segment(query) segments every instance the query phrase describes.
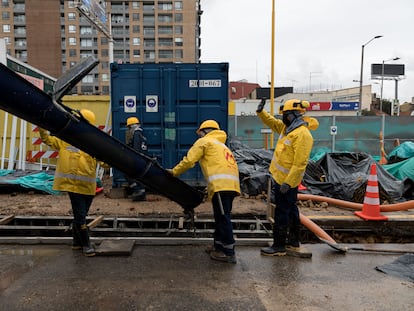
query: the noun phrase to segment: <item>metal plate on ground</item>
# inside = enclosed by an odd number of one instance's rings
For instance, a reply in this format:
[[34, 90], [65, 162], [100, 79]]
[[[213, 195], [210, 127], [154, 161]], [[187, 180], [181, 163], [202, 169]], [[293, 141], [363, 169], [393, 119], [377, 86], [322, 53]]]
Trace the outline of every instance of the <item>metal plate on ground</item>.
[[103, 240], [100, 244], [100, 245], [96, 247], [96, 254], [100, 256], [130, 256], [132, 252], [135, 242], [134, 240]]

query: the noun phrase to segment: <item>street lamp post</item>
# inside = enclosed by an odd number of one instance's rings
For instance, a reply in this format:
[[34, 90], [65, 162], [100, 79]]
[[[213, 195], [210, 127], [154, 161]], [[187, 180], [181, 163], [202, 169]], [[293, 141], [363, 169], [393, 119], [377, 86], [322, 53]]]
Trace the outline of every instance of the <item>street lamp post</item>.
[[[381, 79], [380, 100], [380, 113], [384, 112], [383, 111], [382, 109], [383, 97], [383, 89], [384, 71], [384, 67], [385, 62], [391, 61], [395, 61], [401, 59], [398, 57], [394, 57], [396, 58], [393, 58], [385, 60], [382, 61]], [[391, 113], [392, 115], [392, 110]]]
[[360, 76], [359, 83], [360, 81], [359, 92], [359, 100], [358, 113], [359, 117], [361, 115], [362, 103], [362, 95], [363, 77], [363, 70], [364, 54], [364, 50], [365, 46], [375, 39], [377, 39], [383, 37], [382, 35], [377, 35], [369, 40], [368, 42], [362, 45], [361, 60]]
[[312, 75], [315, 74], [320, 74], [323, 72], [310, 72], [309, 75], [309, 93], [312, 92], [312, 86], [311, 88], [312, 80]]

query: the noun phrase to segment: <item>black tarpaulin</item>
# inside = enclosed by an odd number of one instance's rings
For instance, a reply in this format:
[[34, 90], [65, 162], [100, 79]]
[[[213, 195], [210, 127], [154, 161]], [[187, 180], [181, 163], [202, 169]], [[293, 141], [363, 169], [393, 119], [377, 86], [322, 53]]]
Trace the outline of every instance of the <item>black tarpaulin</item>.
[[396, 259], [396, 260], [391, 263], [382, 265], [383, 266], [377, 266], [375, 269], [384, 273], [399, 277], [410, 281], [414, 283], [414, 254], [406, 254]]

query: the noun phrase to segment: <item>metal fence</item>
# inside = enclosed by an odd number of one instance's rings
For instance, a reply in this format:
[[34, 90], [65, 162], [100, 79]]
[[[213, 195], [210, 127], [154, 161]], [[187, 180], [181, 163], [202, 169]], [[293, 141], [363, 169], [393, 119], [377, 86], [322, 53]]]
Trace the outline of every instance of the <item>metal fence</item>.
[[[374, 156], [379, 156], [381, 153], [380, 140], [380, 133], [383, 132], [384, 144], [384, 148], [387, 154], [393, 149], [397, 141], [401, 143], [408, 141], [414, 141], [414, 117], [406, 116], [326, 116], [322, 117], [316, 117], [319, 122], [319, 127], [316, 131], [311, 131], [314, 139], [314, 144], [311, 157], [320, 152], [365, 152]], [[271, 145], [270, 140], [271, 135], [266, 133], [267, 126], [263, 124], [257, 116], [229, 116], [228, 129], [228, 135], [253, 148], [261, 148], [270, 149]], [[278, 135], [273, 135], [275, 146]]]

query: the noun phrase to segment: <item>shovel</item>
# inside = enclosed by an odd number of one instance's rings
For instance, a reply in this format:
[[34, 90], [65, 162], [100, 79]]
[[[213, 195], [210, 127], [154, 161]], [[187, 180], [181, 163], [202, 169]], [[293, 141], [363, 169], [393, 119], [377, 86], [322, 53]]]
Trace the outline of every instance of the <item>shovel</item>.
[[414, 251], [412, 250], [407, 250], [387, 249], [368, 248], [364, 247], [351, 247], [341, 246], [341, 245], [337, 243], [333, 243], [329, 241], [319, 237], [320, 240], [341, 253], [345, 253], [351, 250], [358, 251], [376, 252], [389, 253], [400, 253], [404, 254], [409, 253], [414, 253]]

